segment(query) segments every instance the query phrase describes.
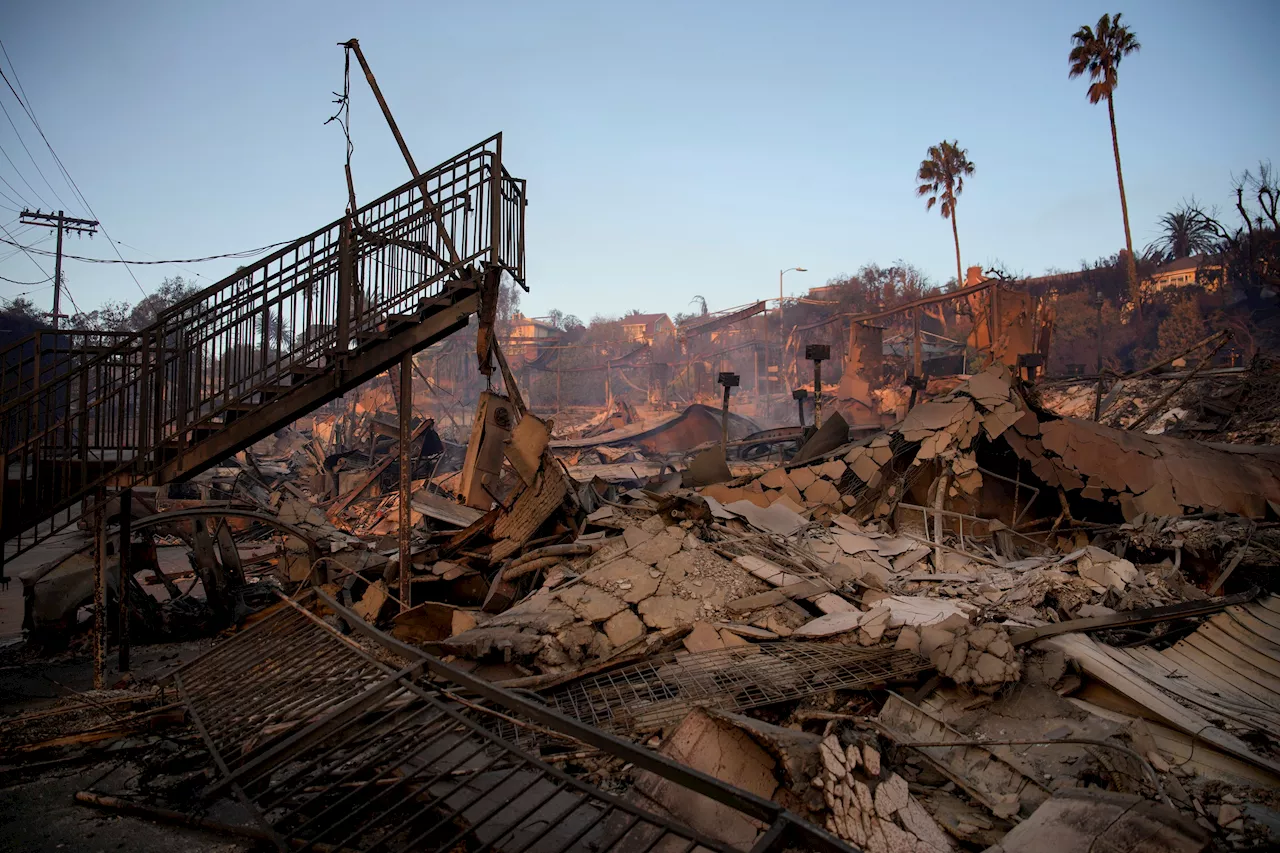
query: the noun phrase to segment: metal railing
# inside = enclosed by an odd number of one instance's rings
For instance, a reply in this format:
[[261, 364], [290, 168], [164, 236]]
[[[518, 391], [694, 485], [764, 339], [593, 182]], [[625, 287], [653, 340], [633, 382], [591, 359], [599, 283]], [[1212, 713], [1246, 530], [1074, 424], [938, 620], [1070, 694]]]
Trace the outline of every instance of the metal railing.
[[[451, 304], [458, 291], [475, 291], [480, 269], [502, 270], [524, 281], [524, 183], [502, 169], [500, 133], [465, 151], [375, 201], [164, 310], [144, 330], [94, 340], [88, 332], [43, 333], [0, 353], [0, 470], [7, 472], [7, 487], [0, 503], [0, 524], [10, 538], [46, 519], [49, 533], [75, 521], [80, 503], [104, 485], [122, 486], [154, 480], [163, 465], [186, 454], [229, 422], [309, 382], [345, 382], [341, 367], [364, 345], [390, 335], [397, 324], [412, 324], [434, 308]], [[19, 553], [47, 535], [44, 531], [16, 545]]]
[[[496, 720], [553, 732], [597, 748], [680, 787], [687, 796], [704, 795], [756, 821], [762, 830], [752, 853], [790, 849], [856, 853], [849, 846], [777, 805], [521, 696], [482, 681], [382, 634], [320, 591], [307, 594], [176, 671], [172, 678], [219, 771], [219, 779], [203, 791], [206, 803], [229, 791], [280, 850], [436, 851], [489, 850], [523, 853], [562, 851], [730, 851], [734, 848], [655, 810], [639, 798], [613, 795], [552, 766], [533, 752], [493, 731]], [[372, 655], [309, 610], [313, 603], [338, 616], [392, 653], [391, 661]]]

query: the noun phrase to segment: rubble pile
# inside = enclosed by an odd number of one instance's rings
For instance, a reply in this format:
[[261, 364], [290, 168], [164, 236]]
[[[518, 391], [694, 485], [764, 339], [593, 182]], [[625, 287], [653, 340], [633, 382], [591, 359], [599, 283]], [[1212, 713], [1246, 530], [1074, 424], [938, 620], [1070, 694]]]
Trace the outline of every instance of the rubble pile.
[[[713, 420], [696, 411], [654, 426], [628, 407], [613, 409], [569, 439], [507, 397], [488, 391], [465, 459], [455, 471], [443, 449], [412, 474], [409, 574], [401, 577], [395, 441], [373, 441], [368, 451], [328, 445], [318, 425], [270, 438], [207, 482], [272, 520], [276, 534], [238, 523], [239, 544], [275, 542], [265, 562], [281, 586], [313, 584], [349, 609], [326, 620], [356, 619], [496, 685], [535, 691], [548, 706], [779, 804], [862, 850], [876, 851], [1025, 850], [1028, 826], [1048, 832], [1087, 807], [1167, 839], [1169, 849], [1248, 849], [1274, 834], [1280, 763], [1280, 613], [1273, 573], [1280, 560], [1280, 459], [1265, 448], [1228, 446], [1129, 431], [1053, 414], [1007, 368], [939, 384], [894, 426], [851, 442], [843, 420], [812, 432], [793, 460], [696, 488], [687, 473], [608, 477], [600, 466], [642, 464], [720, 451], [701, 439]], [[740, 812], [600, 753], [551, 738], [534, 747], [572, 771], [614, 784], [630, 798], [741, 850], [754, 845], [760, 828]], [[197, 524], [168, 534], [198, 552]], [[490, 415], [503, 407], [518, 415], [498, 424]]]
[[951, 851], [957, 848], [911, 792], [906, 779], [882, 765], [878, 741], [873, 737], [859, 737], [851, 732], [846, 738], [834, 732], [823, 739], [820, 746], [823, 772], [812, 783], [821, 789], [829, 813], [825, 826], [834, 833], [868, 851], [891, 853], [895, 851]]

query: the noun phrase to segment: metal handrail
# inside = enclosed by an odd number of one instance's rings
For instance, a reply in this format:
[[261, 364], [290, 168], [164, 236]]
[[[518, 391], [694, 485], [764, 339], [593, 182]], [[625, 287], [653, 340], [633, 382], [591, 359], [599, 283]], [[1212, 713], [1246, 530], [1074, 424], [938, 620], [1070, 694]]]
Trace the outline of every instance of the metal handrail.
[[[13, 392], [0, 398], [0, 468], [33, 484], [18, 490], [18, 507], [0, 507], [27, 517], [37, 505], [46, 518], [75, 505], [108, 480], [136, 482], [159, 470], [174, 452], [180, 456], [208, 437], [200, 431], [224, 426], [234, 410], [259, 406], [267, 399], [331, 374], [367, 339], [375, 339], [395, 316], [415, 317], [432, 299], [447, 304], [460, 285], [475, 287], [474, 274], [482, 268], [503, 269], [523, 283], [524, 183], [502, 169], [499, 133], [368, 204], [160, 312], [153, 323], [138, 332], [117, 334], [103, 351], [66, 352], [55, 337], [55, 357], [50, 368], [38, 334], [24, 341], [32, 353], [10, 367], [0, 354], [0, 389], [6, 370], [14, 372]], [[458, 249], [459, 263], [444, 262], [440, 249], [446, 239]], [[50, 487], [41, 485], [41, 468], [55, 468]], [[65, 338], [98, 333], [60, 332]]]

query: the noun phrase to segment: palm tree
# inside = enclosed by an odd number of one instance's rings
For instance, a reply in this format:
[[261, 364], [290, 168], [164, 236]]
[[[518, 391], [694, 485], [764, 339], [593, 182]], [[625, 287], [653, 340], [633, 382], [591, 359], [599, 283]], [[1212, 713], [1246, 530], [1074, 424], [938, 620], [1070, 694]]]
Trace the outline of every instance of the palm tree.
[[1096, 29], [1084, 24], [1072, 37], [1073, 46], [1069, 55], [1069, 79], [1088, 74], [1091, 82], [1086, 94], [1092, 105], [1103, 100], [1107, 102], [1125, 234], [1127, 254], [1127, 273], [1130, 290], [1140, 319], [1142, 303], [1138, 297], [1137, 276], [1119, 152], [1114, 109], [1114, 91], [1118, 84], [1117, 69], [1123, 57], [1140, 49], [1140, 45], [1132, 31], [1121, 23], [1121, 13], [1116, 13], [1114, 17], [1104, 14], [1098, 20]]
[[1173, 260], [1189, 257], [1196, 254], [1213, 252], [1218, 246], [1218, 234], [1209, 219], [1193, 200], [1189, 203], [1184, 202], [1181, 207], [1164, 215], [1159, 221], [1162, 234], [1148, 248], [1158, 250], [1162, 257]]
[[974, 164], [967, 159], [967, 150], [959, 148], [956, 141], [948, 142], [944, 140], [940, 144], [930, 147], [927, 152], [928, 158], [922, 161], [917, 174], [917, 196], [928, 196], [927, 210], [941, 202], [940, 211], [943, 218], [951, 220], [956, 255], [957, 283], [963, 287], [963, 278], [956, 220], [956, 204], [958, 195], [962, 192], [965, 177], [974, 174]]

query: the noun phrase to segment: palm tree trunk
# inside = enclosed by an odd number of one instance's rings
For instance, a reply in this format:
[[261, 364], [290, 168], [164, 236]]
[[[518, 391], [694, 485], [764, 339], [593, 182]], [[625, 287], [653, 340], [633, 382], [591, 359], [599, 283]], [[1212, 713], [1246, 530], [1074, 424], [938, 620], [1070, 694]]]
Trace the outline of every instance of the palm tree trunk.
[[1134, 255], [1122, 173], [1115, 118], [1113, 95], [1107, 95], [1110, 125], [1124, 227], [1127, 253], [1127, 267], [1126, 271], [1130, 295], [1134, 301], [1137, 320], [1142, 321], [1142, 306], [1138, 287], [1136, 265]]
[[962, 273], [960, 249], [958, 239], [958, 233], [956, 219], [956, 206], [953, 201], [951, 211], [951, 220], [953, 231], [953, 237], [955, 248], [957, 271], [957, 289], [964, 287], [964, 279]]

